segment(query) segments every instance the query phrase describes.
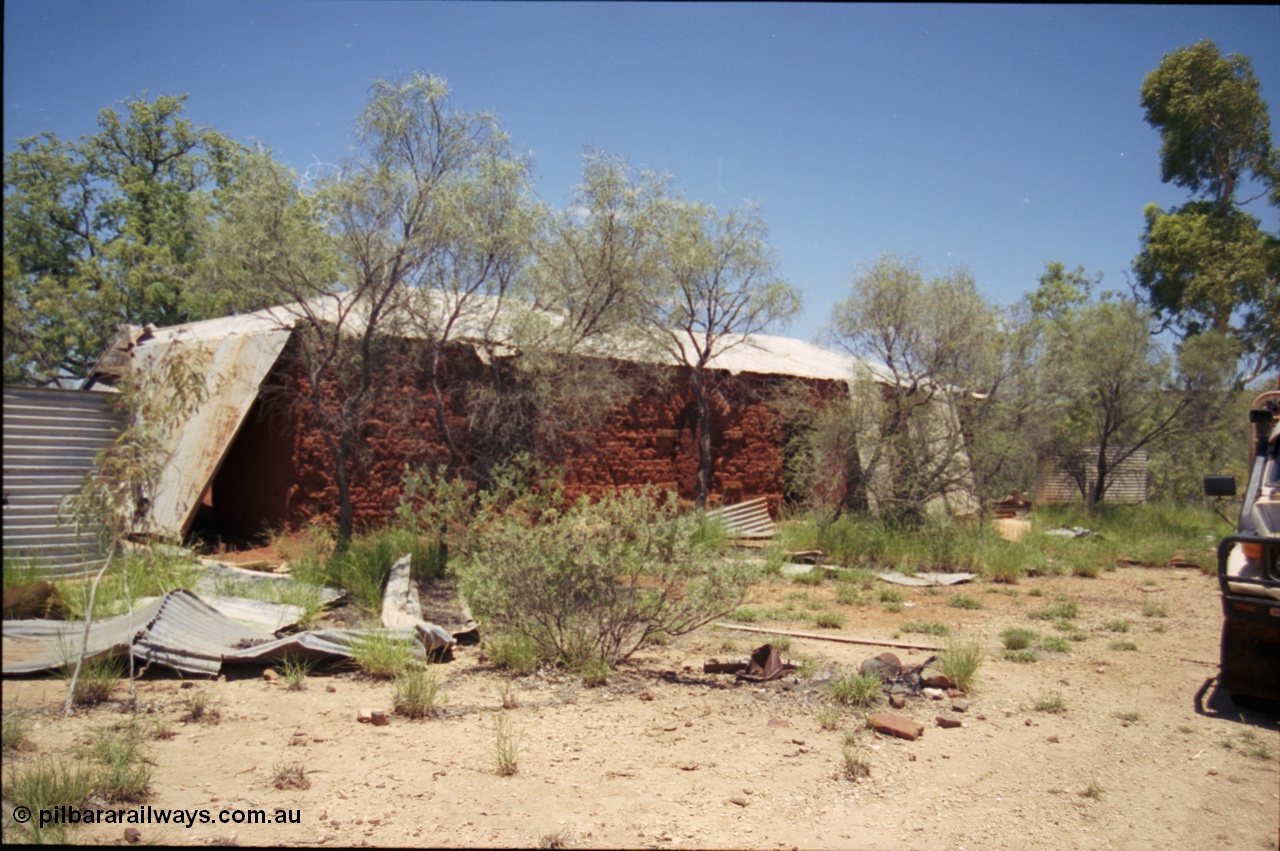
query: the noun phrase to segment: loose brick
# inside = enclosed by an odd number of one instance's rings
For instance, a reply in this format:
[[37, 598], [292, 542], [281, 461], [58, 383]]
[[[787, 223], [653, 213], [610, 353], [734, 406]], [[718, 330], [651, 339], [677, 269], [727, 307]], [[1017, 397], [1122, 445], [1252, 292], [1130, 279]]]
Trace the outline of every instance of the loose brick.
[[958, 719], [953, 719], [942, 716], [938, 716], [936, 719], [938, 726], [944, 728], [957, 728], [962, 726], [962, 722]]
[[923, 734], [924, 729], [923, 725], [911, 719], [899, 715], [888, 713], [877, 713], [870, 716], [869, 721], [872, 727], [878, 732], [885, 733], [898, 737], [913, 741]]

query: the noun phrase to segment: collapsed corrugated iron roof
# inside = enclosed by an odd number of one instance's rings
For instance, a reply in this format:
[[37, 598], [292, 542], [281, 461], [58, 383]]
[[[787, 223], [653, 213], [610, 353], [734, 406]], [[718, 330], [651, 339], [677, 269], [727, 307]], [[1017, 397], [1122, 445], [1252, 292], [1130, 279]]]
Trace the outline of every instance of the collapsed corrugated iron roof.
[[[131, 651], [141, 665], [159, 664], [187, 675], [216, 676], [225, 663], [269, 663], [290, 657], [311, 658], [352, 658], [352, 646], [374, 630], [325, 629], [280, 636], [246, 625], [224, 614], [191, 592], [178, 590], [141, 604], [132, 612], [92, 622], [87, 643], [84, 639], [84, 622], [59, 620], [4, 620], [0, 652], [3, 674], [22, 674], [58, 669], [75, 660], [85, 646], [87, 659], [122, 655]], [[453, 646], [453, 638], [435, 625], [425, 625], [431, 629], [425, 635], [421, 626], [378, 630], [401, 638], [418, 638], [425, 653]]]

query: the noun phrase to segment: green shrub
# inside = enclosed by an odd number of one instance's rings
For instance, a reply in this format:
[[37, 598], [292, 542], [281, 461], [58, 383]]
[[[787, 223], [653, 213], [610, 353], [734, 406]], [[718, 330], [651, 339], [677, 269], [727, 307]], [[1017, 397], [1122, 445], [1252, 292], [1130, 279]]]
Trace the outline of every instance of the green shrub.
[[1021, 627], [1009, 627], [1002, 631], [1001, 640], [1005, 648], [1009, 650], [1021, 650], [1029, 647], [1039, 636], [1036, 631]]
[[858, 585], [850, 582], [841, 582], [836, 586], [835, 597], [837, 603], [843, 605], [851, 605], [862, 606], [867, 604], [868, 600]]
[[822, 612], [815, 617], [814, 621], [816, 626], [820, 628], [840, 628], [844, 626], [846, 621], [845, 615], [840, 612]]
[[1054, 693], [1046, 693], [1037, 698], [1034, 705], [1036, 711], [1054, 714], [1059, 714], [1065, 712], [1067, 707], [1065, 699], [1060, 694]]
[[1060, 599], [1059, 601], [1039, 611], [1028, 613], [1028, 616], [1034, 619], [1051, 620], [1061, 619], [1068, 620], [1078, 617], [1078, 607], [1075, 602], [1067, 599]]
[[376, 679], [391, 679], [411, 665], [418, 656], [416, 642], [412, 637], [393, 634], [385, 630], [378, 629], [365, 632], [354, 639], [350, 647], [353, 662], [366, 675]]
[[528, 637], [517, 635], [503, 635], [487, 640], [485, 644], [485, 654], [493, 663], [518, 675], [527, 675], [535, 672], [538, 664], [537, 653], [532, 641]]
[[975, 610], [984, 608], [983, 602], [977, 598], [964, 595], [953, 595], [948, 600], [948, 606], [956, 608], [970, 610]]
[[439, 676], [427, 668], [411, 663], [395, 674], [394, 684], [393, 711], [414, 720], [437, 715], [446, 699], [442, 692], [442, 684]]
[[902, 591], [895, 589], [883, 588], [878, 590], [877, 595], [877, 599], [883, 603], [901, 603], [905, 601], [905, 595]]
[[[84, 662], [79, 675], [76, 679], [72, 701], [75, 706], [93, 706], [108, 700], [124, 673], [126, 661], [121, 657], [102, 656]], [[61, 670], [61, 676], [68, 681], [73, 677], [75, 669], [75, 660], [69, 660]]]
[[1156, 618], [1162, 618], [1167, 617], [1167, 611], [1164, 607], [1149, 601], [1144, 602], [1142, 612], [1143, 617]]
[[142, 753], [142, 737], [135, 723], [119, 728], [103, 728], [95, 731], [90, 750], [91, 757], [97, 764], [97, 770], [94, 776], [94, 792], [108, 802], [140, 802], [148, 796], [153, 769]]
[[1040, 649], [1050, 652], [1065, 653], [1070, 652], [1070, 644], [1067, 638], [1056, 636], [1050, 636], [1043, 639], [1040, 644]]
[[873, 706], [881, 701], [882, 693], [882, 682], [875, 674], [855, 674], [835, 677], [828, 684], [828, 692], [832, 699], [841, 705], [865, 708]]
[[31, 725], [30, 713], [26, 710], [19, 708], [16, 699], [3, 711], [2, 720], [2, 752], [7, 754], [20, 748], [25, 739]]
[[740, 606], [728, 614], [728, 619], [742, 623], [750, 624], [758, 622], [762, 617], [762, 612], [758, 607]]
[[61, 807], [77, 809], [85, 806], [95, 791], [91, 770], [81, 765], [41, 758], [34, 766], [11, 765], [3, 787], [7, 812], [9, 804], [25, 807], [34, 814], [29, 822], [17, 826], [18, 833], [25, 833], [24, 840], [36, 843], [67, 844], [68, 828], [64, 822], [40, 827], [39, 813]]
[[1127, 621], [1120, 619], [1107, 622], [1104, 626], [1110, 631], [1120, 633], [1126, 633], [1130, 630], [1130, 625]]
[[977, 680], [977, 673], [984, 659], [984, 653], [977, 643], [951, 641], [938, 653], [937, 666], [940, 671], [952, 679], [958, 689], [969, 691]]
[[512, 776], [518, 772], [518, 755], [524, 730], [513, 730], [505, 711], [498, 714], [495, 720], [495, 735], [492, 753], [494, 761], [495, 773], [502, 777]]
[[1005, 649], [1003, 656], [1007, 661], [1023, 664], [1034, 663], [1038, 660], [1038, 656], [1034, 650], [1026, 648], [1020, 649]]
[[523, 635], [531, 640], [541, 658], [558, 661], [576, 669], [594, 658], [610, 666], [630, 656], [656, 631], [678, 637], [734, 610], [743, 600], [752, 570], [744, 561], [699, 545], [695, 539], [696, 517], [678, 514], [673, 501], [656, 501], [653, 489], [609, 495], [594, 504], [584, 498], [563, 511], [547, 509], [532, 517], [510, 513], [489, 518], [483, 528], [471, 534], [468, 553], [457, 565], [461, 588], [477, 617], [499, 633]]

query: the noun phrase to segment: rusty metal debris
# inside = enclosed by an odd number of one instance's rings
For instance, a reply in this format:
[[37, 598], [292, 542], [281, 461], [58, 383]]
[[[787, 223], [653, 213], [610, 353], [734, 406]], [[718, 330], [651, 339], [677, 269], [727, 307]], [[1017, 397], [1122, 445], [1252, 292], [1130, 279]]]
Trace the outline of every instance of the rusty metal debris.
[[789, 671], [795, 670], [797, 666], [793, 662], [783, 660], [777, 648], [768, 643], [755, 649], [748, 659], [724, 662], [714, 659], [704, 662], [703, 673], [734, 673], [737, 678], [754, 682], [766, 682], [778, 679]]

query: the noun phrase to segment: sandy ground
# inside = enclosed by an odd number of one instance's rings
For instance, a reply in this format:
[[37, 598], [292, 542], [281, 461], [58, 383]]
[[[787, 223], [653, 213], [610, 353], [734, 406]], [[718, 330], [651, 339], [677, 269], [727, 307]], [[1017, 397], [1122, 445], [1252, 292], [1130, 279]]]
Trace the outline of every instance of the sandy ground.
[[[977, 583], [957, 589], [984, 602], [981, 611], [947, 606], [952, 589], [906, 591], [909, 607], [895, 615], [877, 606], [835, 606], [830, 586], [808, 589], [785, 583], [752, 589], [757, 602], [808, 593], [795, 602], [843, 610], [848, 622], [833, 634], [890, 640], [904, 621], [938, 621], [990, 651], [964, 715], [920, 696], [901, 712], [926, 726], [917, 742], [877, 736], [858, 713], [846, 712], [837, 731], [819, 728], [825, 672], [846, 673], [885, 648], [796, 639], [788, 655], [820, 659], [820, 675], [759, 685], [701, 672], [704, 659], [744, 656], [761, 638], [707, 628], [637, 658], [596, 689], [556, 673], [513, 678], [485, 663], [478, 647], [465, 647], [437, 670], [446, 678], [447, 706], [439, 718], [377, 727], [355, 722], [359, 707], [391, 709], [391, 687], [342, 672], [312, 675], [305, 691], [288, 691], [248, 669], [194, 688], [208, 689], [222, 716], [217, 725], [179, 722], [185, 692], [177, 679], [147, 677], [137, 687], [142, 710], [165, 720], [176, 735], [149, 745], [155, 768], [151, 808], [292, 810], [301, 821], [293, 825], [140, 826], [144, 843], [186, 844], [525, 847], [558, 842], [569, 847], [746, 848], [1276, 848], [1280, 819], [1279, 734], [1274, 716], [1236, 706], [1214, 683], [1221, 614], [1215, 581], [1192, 570], [1125, 568], [1095, 578], [1026, 579], [1010, 597], [999, 586]], [[47, 755], [70, 754], [92, 729], [123, 720], [112, 703], [67, 720], [55, 714], [64, 692], [57, 679], [9, 679], [3, 700], [38, 712], [30, 737], [37, 747], [5, 759], [6, 772]], [[1084, 641], [1030, 665], [1006, 661], [999, 656], [1001, 629], [1020, 624], [1054, 635], [1053, 625], [1026, 616], [1063, 592], [1078, 602]], [[493, 748], [504, 687], [520, 702], [505, 715], [521, 734], [516, 775], [497, 776]], [[852, 732], [870, 765], [870, 777], [855, 782], [840, 777], [845, 732]], [[279, 792], [272, 783], [277, 768], [288, 762], [304, 765], [310, 789]], [[77, 828], [76, 842], [124, 843], [119, 825]], [[1067, 708], [1056, 714], [1034, 709], [1046, 695], [1061, 696]], [[959, 729], [937, 727], [938, 714], [963, 719]], [[924, 661], [927, 651], [896, 651], [905, 663]], [[1162, 606], [1168, 617], [1143, 617], [1143, 604]], [[1104, 626], [1119, 618], [1132, 624], [1122, 636]], [[1250, 738], [1271, 752], [1263, 759], [1248, 754]], [[1136, 652], [1110, 648], [1117, 637], [1136, 643]], [[937, 642], [928, 635], [901, 635], [901, 641]]]

